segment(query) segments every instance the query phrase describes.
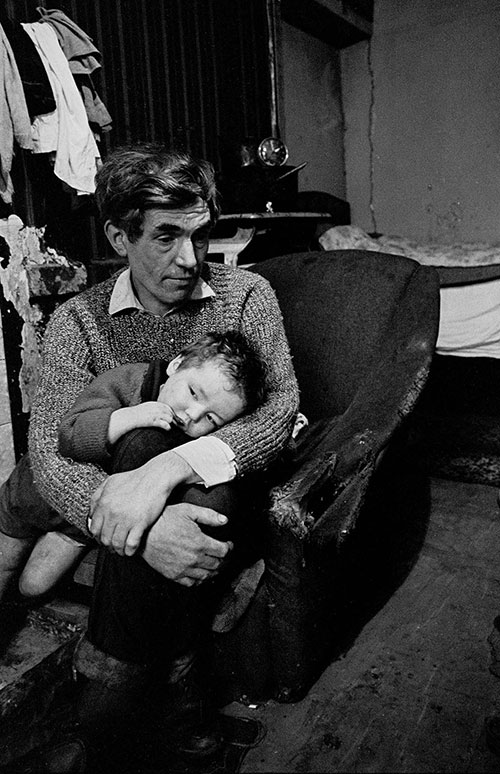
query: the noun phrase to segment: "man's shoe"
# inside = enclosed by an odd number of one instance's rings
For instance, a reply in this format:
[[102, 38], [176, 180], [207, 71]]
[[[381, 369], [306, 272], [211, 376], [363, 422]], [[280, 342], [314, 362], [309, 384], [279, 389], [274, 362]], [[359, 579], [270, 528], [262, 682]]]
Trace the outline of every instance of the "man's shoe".
[[164, 739], [166, 748], [176, 754], [189, 759], [205, 759], [216, 755], [222, 744], [218, 720], [218, 713], [206, 696], [193, 669], [186, 677], [176, 683], [169, 685], [166, 694], [162, 700], [163, 707], [158, 713], [158, 724], [155, 730], [158, 737]]
[[207, 759], [215, 756], [222, 746], [222, 740], [220, 731], [215, 720], [204, 718], [197, 722], [194, 720], [189, 723], [171, 727], [171, 736], [167, 743], [167, 747], [182, 757], [189, 759]]

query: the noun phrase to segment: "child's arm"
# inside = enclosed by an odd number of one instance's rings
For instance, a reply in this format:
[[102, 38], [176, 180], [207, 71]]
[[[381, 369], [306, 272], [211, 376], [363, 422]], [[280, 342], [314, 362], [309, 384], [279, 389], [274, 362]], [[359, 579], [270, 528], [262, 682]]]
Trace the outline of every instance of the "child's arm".
[[108, 427], [108, 443], [112, 445], [127, 432], [136, 428], [143, 427], [159, 427], [166, 430], [170, 430], [174, 417], [172, 410], [168, 405], [154, 401], [148, 401], [137, 405], [120, 408], [114, 411], [110, 417]]
[[58, 445], [60, 454], [79, 462], [92, 462], [106, 467], [111, 461], [110, 449], [108, 441], [108, 426], [111, 415], [117, 410], [124, 407], [139, 404], [142, 383], [149, 364], [128, 364], [114, 368], [98, 376], [79, 394], [74, 403], [66, 408], [66, 413], [62, 416], [58, 429]]

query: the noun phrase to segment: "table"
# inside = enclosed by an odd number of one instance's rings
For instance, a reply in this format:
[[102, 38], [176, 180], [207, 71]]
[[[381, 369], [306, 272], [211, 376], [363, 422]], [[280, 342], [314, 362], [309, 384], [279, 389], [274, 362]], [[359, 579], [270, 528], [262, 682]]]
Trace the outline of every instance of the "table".
[[[218, 222], [222, 225], [234, 224], [237, 232], [230, 236], [217, 236], [217, 226], [213, 237], [210, 241], [209, 254], [223, 254], [225, 264], [234, 267], [238, 266], [238, 258], [240, 254], [251, 242], [256, 234], [264, 234], [276, 228], [282, 233], [301, 223], [314, 225], [323, 221], [331, 221], [332, 217], [330, 213], [312, 212], [244, 212], [242, 213], [226, 213], [221, 215]], [[283, 247], [286, 252], [286, 243]]]

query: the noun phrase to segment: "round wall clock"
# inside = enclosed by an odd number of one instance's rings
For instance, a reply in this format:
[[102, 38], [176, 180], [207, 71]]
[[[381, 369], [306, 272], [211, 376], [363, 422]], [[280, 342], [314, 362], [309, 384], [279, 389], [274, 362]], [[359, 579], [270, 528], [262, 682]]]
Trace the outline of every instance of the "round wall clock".
[[281, 166], [286, 163], [289, 154], [286, 146], [281, 139], [273, 137], [268, 137], [261, 141], [258, 147], [257, 151], [259, 159], [267, 166]]

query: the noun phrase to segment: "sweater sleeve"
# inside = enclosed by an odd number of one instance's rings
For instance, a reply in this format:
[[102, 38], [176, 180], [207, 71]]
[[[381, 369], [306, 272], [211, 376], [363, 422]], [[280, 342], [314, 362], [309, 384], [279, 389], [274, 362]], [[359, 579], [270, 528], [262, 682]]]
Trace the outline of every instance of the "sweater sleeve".
[[60, 421], [82, 391], [95, 377], [92, 367], [92, 359], [90, 347], [82, 333], [78, 318], [71, 310], [63, 305], [52, 315], [44, 339], [42, 366], [30, 421], [29, 440], [29, 451], [34, 478], [38, 489], [46, 501], [66, 519], [84, 531], [92, 493], [107, 477], [101, 467], [87, 463], [77, 463], [60, 455], [58, 448], [58, 429]]
[[253, 345], [266, 367], [266, 398], [263, 404], [250, 414], [245, 415], [214, 433], [233, 450], [239, 475], [263, 469], [274, 460], [289, 442], [299, 403], [299, 393], [281, 313], [275, 293], [266, 279], [259, 277], [248, 293], [242, 312], [242, 331]]
[[59, 450], [62, 455], [80, 462], [93, 462], [106, 467], [110, 462], [111, 456], [108, 446], [108, 431], [111, 414], [118, 409], [140, 403], [140, 392], [143, 380], [148, 367], [148, 364], [126, 364], [109, 370], [98, 376], [80, 394], [70, 409], [63, 417], [58, 429]]

